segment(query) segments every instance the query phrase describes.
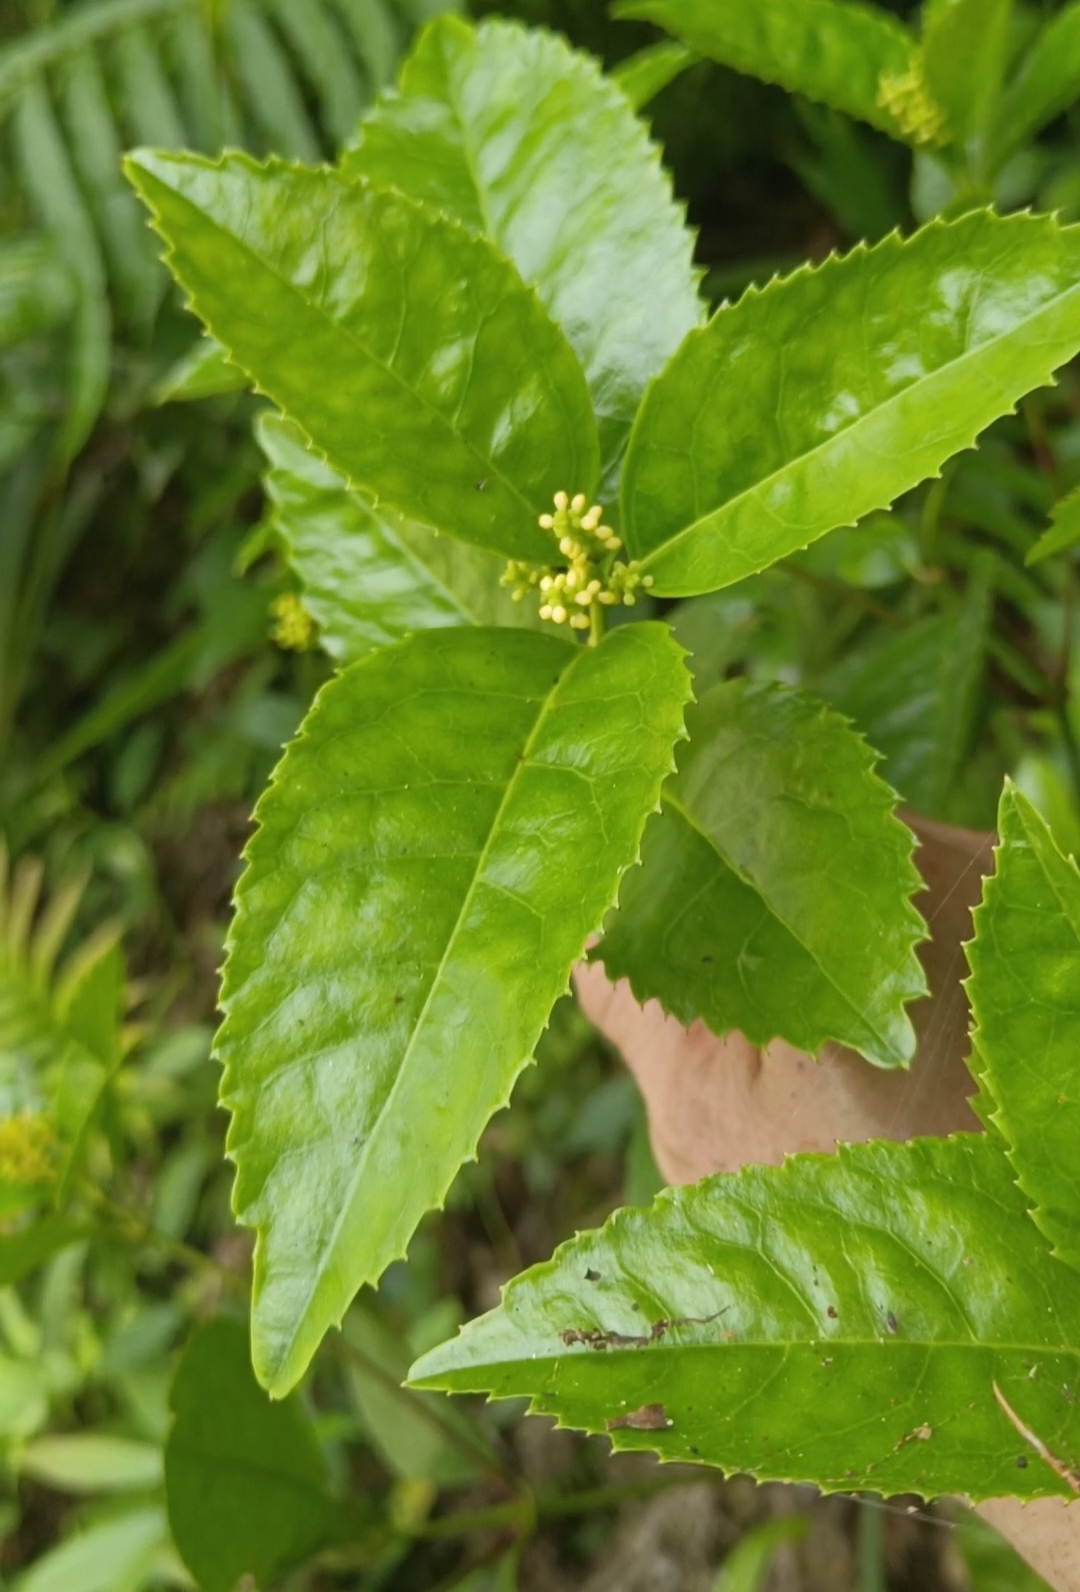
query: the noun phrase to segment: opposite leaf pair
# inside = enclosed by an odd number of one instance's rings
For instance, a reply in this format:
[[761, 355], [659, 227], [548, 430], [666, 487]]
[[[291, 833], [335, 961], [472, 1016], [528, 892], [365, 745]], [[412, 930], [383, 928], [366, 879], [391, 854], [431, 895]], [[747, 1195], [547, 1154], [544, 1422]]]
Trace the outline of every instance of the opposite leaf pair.
[[[558, 40], [498, 22], [475, 29], [445, 18], [423, 34], [397, 94], [379, 102], [339, 170], [141, 153], [128, 163], [196, 310], [239, 366], [289, 417], [263, 422], [277, 523], [342, 673], [324, 689], [261, 803], [230, 941], [221, 1042], [239, 1218], [257, 1227], [252, 1351], [259, 1375], [276, 1394], [291, 1388], [355, 1291], [399, 1255], [509, 1093], [590, 935], [601, 928], [672, 768], [691, 683], [664, 624], [623, 626], [584, 650], [536, 631], [537, 616], [501, 607], [494, 554], [549, 566], [555, 545], [541, 522], [558, 490], [601, 495], [619, 537], [660, 596], [704, 592], [731, 584], [914, 487], [1080, 348], [1080, 236], [1046, 218], [979, 213], [803, 271], [701, 321], [690, 246], [654, 151], [620, 90]], [[839, 718], [802, 699], [734, 683], [706, 695], [690, 722], [694, 739], [645, 842], [645, 868], [610, 929], [611, 960], [680, 1013], [811, 1046], [837, 1038], [884, 1066], [904, 1063], [914, 1043], [904, 1004], [920, 993], [910, 845], [866, 749]], [[693, 877], [699, 894], [667, 915], [674, 881]]]

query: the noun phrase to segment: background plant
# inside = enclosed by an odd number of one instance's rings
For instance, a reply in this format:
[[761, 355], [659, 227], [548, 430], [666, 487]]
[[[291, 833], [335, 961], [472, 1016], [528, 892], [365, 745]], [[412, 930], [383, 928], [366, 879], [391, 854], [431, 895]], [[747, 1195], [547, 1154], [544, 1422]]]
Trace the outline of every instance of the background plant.
[[[137, 422], [108, 423], [124, 440], [141, 432], [156, 442], [157, 477], [145, 464], [147, 452], [113, 472], [85, 529], [84, 539], [54, 600], [32, 666], [36, 688], [18, 716], [18, 754], [6, 759], [5, 775], [16, 784], [4, 818], [14, 851], [45, 850], [54, 881], [76, 863], [96, 864], [81, 913], [83, 934], [110, 911], [122, 915], [141, 984], [151, 975], [151, 1005], [132, 1008], [147, 1030], [112, 1083], [113, 1092], [150, 1066], [150, 1092], [163, 1092], [154, 1055], [162, 1012], [174, 998], [166, 1034], [212, 1014], [212, 981], [229, 867], [241, 837], [243, 806], [261, 785], [279, 742], [289, 734], [326, 670], [315, 652], [285, 652], [265, 641], [269, 605], [296, 588], [304, 606], [279, 602], [273, 621], [281, 638], [313, 639], [303, 613], [315, 618], [330, 654], [340, 659], [394, 639], [433, 613], [494, 620], [508, 608], [475, 609], [477, 592], [506, 603], [488, 578], [502, 566], [482, 555], [463, 583], [446, 586], [446, 545], [423, 540], [422, 527], [376, 524], [320, 469], [300, 467], [295, 438], [269, 420], [260, 421], [262, 441], [270, 455], [272, 516], [251, 539], [248, 532], [258, 520], [257, 457], [242, 441], [249, 419], [244, 399], [224, 395], [181, 410], [175, 406]], [[825, 666], [890, 638], [905, 668], [922, 667], [913, 678], [923, 701], [941, 704], [913, 725], [902, 718], [907, 693], [898, 691], [877, 723], [894, 725], [887, 773], [909, 798], [932, 810], [989, 822], [1003, 767], [1008, 766], [1038, 795], [1061, 833], [1074, 808], [1068, 781], [1066, 670], [1061, 661], [1067, 597], [1057, 584], [1062, 564], [1049, 563], [1029, 579], [1046, 583], [1023, 610], [1002, 568], [1023, 578], [1021, 556], [1038, 536], [1053, 493], [1069, 483], [1069, 395], [1065, 386], [1062, 400], [1001, 425], [994, 458], [984, 444], [969, 478], [952, 482], [927, 509], [924, 488], [900, 506], [882, 538], [848, 549], [838, 561], [814, 568], [812, 555], [795, 555], [781, 567], [716, 597], [688, 600], [676, 612], [677, 631], [691, 648], [700, 687], [734, 673], [814, 686], [829, 676]], [[553, 1240], [594, 1221], [617, 1196], [622, 1173], [617, 1161], [595, 1162], [629, 1140], [635, 1145], [630, 1199], [648, 1192], [639, 1116], [629, 1084], [610, 1076], [579, 1022], [560, 1015], [540, 1070], [524, 1075], [512, 1114], [494, 1125], [479, 1170], [467, 1170], [451, 1201], [454, 1211], [416, 1239], [408, 1272], [394, 1268], [381, 1291], [377, 1308], [399, 1334], [407, 1323], [415, 1351], [448, 1335], [455, 1307], [438, 1303], [441, 1294], [463, 1294], [470, 1309], [491, 1302], [492, 1266], [503, 1276], [549, 1251]], [[670, 83], [655, 106], [654, 126], [675, 125], [680, 135], [668, 143], [683, 192], [695, 197], [695, 218], [705, 223], [698, 261], [713, 268], [706, 287], [712, 295], [768, 272], [786, 251], [789, 263], [834, 241], [881, 233], [896, 220], [912, 221], [905, 192], [904, 150], [890, 140], [858, 130], [699, 61]], [[163, 1394], [172, 1369], [167, 1356], [184, 1335], [185, 1321], [244, 1293], [228, 1277], [244, 1270], [242, 1255], [213, 1237], [229, 1231], [216, 1121], [210, 1111], [214, 1073], [204, 1060], [207, 1035], [202, 1028], [191, 1044], [193, 1086], [153, 1139], [137, 1111], [101, 1135], [93, 1154], [109, 1143], [115, 1196], [125, 1215], [110, 1217], [125, 1234], [119, 1251], [133, 1259], [114, 1296], [95, 1278], [105, 1241], [95, 1235], [89, 1261], [76, 1263], [62, 1250], [56, 1268], [70, 1267], [80, 1278], [65, 1294], [65, 1307], [78, 1313], [91, 1360], [93, 1337], [111, 1331], [111, 1319], [174, 1299], [180, 1308], [134, 1370], [156, 1386], [156, 1425], [138, 1425], [127, 1389], [133, 1378], [95, 1367], [70, 1392], [52, 1389], [52, 1421], [68, 1441], [74, 1428], [94, 1437], [149, 1439], [154, 1450], [167, 1426]], [[355, 1354], [348, 1372], [333, 1350], [321, 1354], [307, 1397], [327, 1463], [307, 1465], [306, 1483], [334, 1505], [313, 1504], [306, 1521], [276, 1520], [281, 1532], [272, 1541], [265, 1521], [253, 1541], [300, 1558], [321, 1543], [321, 1574], [407, 1577], [426, 1586], [483, 1551], [484, 1537], [469, 1538], [466, 1519], [452, 1529], [438, 1524], [461, 1485], [472, 1486], [480, 1511], [503, 1510], [497, 1547], [531, 1531], [529, 1499], [501, 1491], [506, 1482], [474, 1480], [490, 1473], [491, 1459], [478, 1460], [475, 1440], [456, 1441], [424, 1415], [411, 1454], [395, 1448], [391, 1434], [404, 1425], [401, 1401], [378, 1405], [379, 1392], [393, 1400], [383, 1380], [364, 1392]], [[155, 1479], [153, 1453], [128, 1473], [142, 1478], [102, 1498], [107, 1450], [88, 1450], [96, 1495], [67, 1513], [67, 1530], [87, 1521], [97, 1526], [92, 1551], [118, 1541], [119, 1567], [105, 1572], [119, 1585], [124, 1577], [182, 1576], [175, 1559], [161, 1558], [163, 1531]], [[319, 593], [341, 588], [341, 576], [328, 554], [355, 551], [352, 532], [368, 535], [367, 558], [378, 552], [393, 583], [404, 565], [414, 572], [396, 616], [387, 597], [351, 616], [319, 603]], [[540, 1482], [541, 1537], [585, 1558], [612, 1518], [610, 1497], [580, 1529], [548, 1522], [576, 1519], [566, 1483], [594, 1486], [601, 1480], [592, 1458], [582, 1457], [554, 1495]], [[199, 638], [188, 642], [201, 667], [179, 666], [168, 709], [152, 694], [139, 696], [138, 665], [185, 633], [191, 615]], [[14, 1562], [32, 1560], [56, 1530], [55, 1491], [37, 1492], [28, 1478], [22, 1484], [30, 1532], [14, 1539]], [[147, 1208], [158, 1223], [157, 1166], [165, 1183], [189, 1192], [174, 1247], [163, 1257], [163, 1238], [146, 1233]], [[46, 1450], [27, 1459], [22, 1473], [79, 1492], [69, 1456]], [[614, 49], [627, 50], [636, 35], [582, 12], [556, 18], [596, 42], [623, 37]], [[355, 1311], [349, 1335], [372, 1360], [378, 1343], [395, 1376], [405, 1369], [405, 1356], [378, 1337], [378, 1316], [366, 1334]], [[501, 1468], [520, 1472], [520, 1451], [509, 1455], [498, 1432], [480, 1427], [484, 1455], [493, 1446]], [[185, 1535], [183, 1551], [207, 1585], [217, 1572], [199, 1554], [215, 1541], [210, 1532], [200, 1544]], [[39, 1310], [38, 1288], [55, 1274], [52, 1263], [20, 1285], [20, 1296], [33, 1317]], [[861, 159], [868, 177], [860, 192], [879, 206], [873, 225], [857, 210], [858, 188], [849, 178]], [[190, 1388], [208, 1359], [194, 1345], [186, 1383], [178, 1381], [173, 1397], [179, 1426], [183, 1386]], [[280, 1445], [304, 1466], [315, 1450], [288, 1425]], [[102, 697], [110, 708], [63, 741], [79, 709]], [[496, 1257], [484, 1266], [448, 1262], [456, 1247], [476, 1248]], [[320, 515], [348, 516], [349, 537], [318, 535]], [[1058, 123], [1041, 142], [1069, 161], [1069, 131]], [[1033, 666], [1020, 683], [1016, 676], [1023, 665], [1010, 653], [1011, 674], [997, 659], [1004, 642]], [[240, 546], [254, 573], [244, 581], [227, 575]], [[950, 692], [960, 657], [972, 659], [964, 693]], [[839, 213], [831, 215], [806, 194], [826, 195], [831, 175]], [[188, 451], [179, 466], [157, 461], [182, 436]], [[341, 1500], [373, 1500], [374, 1511], [349, 1509], [342, 1524]], [[1000, 541], [1003, 503], [1016, 546]], [[191, 1136], [201, 1141], [201, 1158], [181, 1154]], [[867, 671], [875, 681], [898, 674], [874, 663]], [[980, 616], [962, 628], [953, 621], [957, 609]], [[844, 533], [838, 531], [817, 549], [841, 549]], [[450, 1488], [430, 1520], [434, 1487]], [[142, 1537], [124, 1521], [145, 1512]], [[36, 1357], [32, 1339], [23, 1332], [22, 1355]], [[187, 1170], [164, 1177], [173, 1155]], [[537, 1211], [550, 1211], [544, 1231], [536, 1231]], [[174, 1447], [204, 1441], [189, 1430]], [[180, 348], [161, 349], [160, 371]], [[909, 550], [926, 545], [932, 550], [925, 563]], [[216, 1266], [208, 1267], [194, 1257], [211, 1250]], [[933, 778], [918, 788], [915, 774], [928, 768]], [[634, 67], [639, 84], [650, 81], [640, 60]], [[264, 1448], [274, 1439], [256, 1426], [257, 1439]], [[128, 1529], [135, 1534], [128, 1560], [123, 1546]], [[70, 1558], [58, 1570], [73, 1585]], [[163, 557], [161, 528], [173, 528]], [[632, 1485], [653, 1485], [651, 1477], [634, 1476]], [[991, 480], [996, 511], [985, 507]], [[916, 773], [900, 776], [906, 756]], [[870, 739], [882, 744], [887, 737], [876, 727]], [[109, 689], [133, 684], [130, 697]], [[236, 1350], [220, 1347], [223, 1365]], [[172, 1503], [177, 1541], [183, 1531]], [[936, 725], [929, 749], [924, 727]], [[461, 1538], [470, 1545], [464, 1556], [455, 1544]], [[263, 1576], [274, 1572], [265, 1561], [257, 1566]], [[901, 623], [886, 619], [882, 610], [894, 611]], [[437, 1546], [441, 1529], [452, 1546]], [[748, 149], [748, 126], [755, 128], [755, 140]], [[869, 708], [858, 715], [868, 728]], [[191, 1246], [182, 1259], [176, 1244]], [[322, 1535], [313, 1535], [312, 1515]]]

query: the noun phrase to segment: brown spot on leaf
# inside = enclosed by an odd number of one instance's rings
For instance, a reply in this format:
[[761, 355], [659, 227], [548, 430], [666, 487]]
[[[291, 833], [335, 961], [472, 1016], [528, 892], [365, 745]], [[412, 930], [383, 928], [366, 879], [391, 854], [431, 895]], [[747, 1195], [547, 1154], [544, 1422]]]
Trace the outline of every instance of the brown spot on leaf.
[[642, 1407], [629, 1413], [606, 1420], [604, 1429], [611, 1431], [625, 1429], [647, 1431], [664, 1430], [673, 1427], [673, 1422], [667, 1415], [665, 1407], [662, 1403], [653, 1403]]

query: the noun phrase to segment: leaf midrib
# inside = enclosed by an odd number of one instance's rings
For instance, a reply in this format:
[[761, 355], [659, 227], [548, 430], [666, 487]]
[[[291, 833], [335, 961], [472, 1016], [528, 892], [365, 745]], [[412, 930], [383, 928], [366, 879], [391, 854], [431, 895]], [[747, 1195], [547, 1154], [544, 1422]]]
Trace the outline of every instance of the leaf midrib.
[[[476, 460], [478, 464], [491, 473], [521, 505], [531, 519], [535, 516], [535, 508], [489, 456], [481, 452], [465, 434], [455, 428], [443, 413], [407, 384], [394, 368], [377, 357], [353, 330], [337, 320], [299, 290], [289, 278], [281, 274], [246, 240], [223, 226], [207, 211], [200, 208], [181, 191], [168, 185], [153, 171], [151, 176], [196, 216], [207, 221], [220, 236], [232, 242], [290, 294], [309, 312], [351, 343], [370, 364], [381, 370], [420, 408], [426, 412]], [[348, 482], [363, 491], [371, 491], [370, 487], [356, 478], [347, 469], [343, 472]], [[175, 246], [166, 238], [170, 249], [171, 263], [178, 277], [182, 279], [182, 273], [177, 267]], [[229, 356], [243, 369], [247, 368], [233, 350], [219, 337]], [[309, 435], [306, 429], [293, 413], [290, 417]], [[476, 236], [461, 228], [465, 236]], [[403, 195], [398, 195], [406, 203], [410, 203]], [[350, 185], [341, 183], [343, 190]]]
[[529, 764], [529, 756], [561, 690], [587, 653], [585, 648], [578, 648], [545, 698], [502, 795], [442, 956], [434, 972], [422, 1006], [417, 1016], [392, 1084], [367, 1134], [349, 1182], [347, 1196], [342, 1202], [328, 1239], [322, 1248], [317, 1269], [284, 1351], [279, 1357], [278, 1374], [292, 1352], [326, 1272], [327, 1264], [338, 1243], [345, 1220], [351, 1211], [374, 1144], [408, 1070], [418, 1036], [424, 1027], [436, 992], [439, 988], [471, 907], [478, 886], [510, 800]]
[[[686, 540], [728, 515], [739, 505], [799, 470], [809, 461], [826, 452], [842, 440], [851, 439], [920, 389], [930, 389], [940, 380], [963, 368], [967, 362], [982, 358], [986, 353], [1015, 336], [1018, 331], [1033, 324], [1070, 297], [1080, 292], [1080, 284], [1073, 284], [1042, 303], [1035, 313], [1011, 324], [1007, 330], [969, 350], [958, 358], [940, 366], [927, 376], [916, 380], [860, 417], [849, 426], [824, 439], [814, 447], [799, 454], [714, 509], [696, 519], [641, 557], [642, 569], [646, 568]], [[809, 530], [808, 539], [813, 540], [819, 533]], [[976, 434], [990, 424], [989, 420], [977, 429]], [[707, 335], [707, 326], [698, 335]], [[632, 542], [632, 529], [627, 536]], [[639, 418], [645, 413], [643, 404]]]
[[[647, 1345], [611, 1346], [601, 1352], [586, 1347], [548, 1351], [544, 1349], [517, 1353], [513, 1358], [487, 1360], [475, 1368], [479, 1371], [515, 1367], [532, 1369], [539, 1363], [558, 1363], [571, 1358], [580, 1360], [593, 1359], [598, 1373], [613, 1356], [638, 1355], [654, 1358], [668, 1358], [694, 1351], [709, 1351], [736, 1355], [741, 1350], [768, 1350], [788, 1354], [794, 1351], [806, 1351], [818, 1356], [822, 1350], [871, 1349], [876, 1353], [893, 1349], [911, 1348], [923, 1351], [962, 1351], [981, 1354], [1014, 1353], [1057, 1359], [1064, 1355], [1080, 1360], [1080, 1349], [1068, 1346], [998, 1340], [989, 1341], [892, 1336], [884, 1333], [880, 1336], [845, 1338], [823, 1336], [819, 1338], [761, 1339], [741, 1337], [734, 1341], [712, 1341], [681, 1344], [663, 1342]], [[410, 1379], [406, 1385], [422, 1390], [434, 1390], [449, 1386], [446, 1374], [435, 1373], [431, 1378]], [[470, 1367], [449, 1371], [448, 1377], [469, 1377]], [[478, 1390], [479, 1384], [470, 1382], [470, 1390]]]
[[[862, 1012], [822, 964], [816, 952], [812, 950], [765, 896], [756, 881], [746, 875], [727, 858], [714, 838], [694, 818], [678, 798], [669, 789], [662, 793], [662, 804], [670, 806], [683, 820], [710, 848], [725, 867], [758, 896], [776, 922], [780, 924], [817, 967], [822, 976], [860, 1023], [867, 1027], [889, 1056], [898, 1056], [898, 1051], [866, 1013]], [[829, 1039], [842, 1044], [848, 1042], [830, 1034]]]

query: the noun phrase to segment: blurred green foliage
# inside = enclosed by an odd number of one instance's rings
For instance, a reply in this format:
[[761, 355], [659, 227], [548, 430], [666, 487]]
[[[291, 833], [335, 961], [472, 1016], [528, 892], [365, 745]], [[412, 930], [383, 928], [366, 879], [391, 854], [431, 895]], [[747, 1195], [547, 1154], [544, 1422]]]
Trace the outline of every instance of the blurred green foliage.
[[[513, 1409], [456, 1407], [399, 1388], [408, 1361], [495, 1300], [499, 1283], [620, 1203], [648, 1201], [658, 1184], [636, 1090], [569, 1000], [559, 1005], [538, 1059], [410, 1253], [329, 1339], [301, 1396], [272, 1408], [244, 1374], [249, 1242], [233, 1228], [211, 1043], [218, 962], [250, 806], [330, 666], [320, 652], [289, 648], [282, 601], [296, 589], [265, 509], [251, 398], [231, 390], [160, 406], [160, 387], [197, 338], [120, 186], [113, 156], [132, 141], [236, 143], [308, 157], [333, 153], [431, 5], [373, 0], [9, 1], [0, 14], [0, 1029], [0, 1584], [26, 1592], [129, 1592], [172, 1585], [230, 1592], [229, 1520], [245, 1520], [261, 1585], [411, 1589], [575, 1586], [629, 1549], [628, 1523], [698, 1477], [607, 1460], [595, 1445], [522, 1435]], [[1080, 677], [1073, 554], [1028, 564], [1054, 503], [1080, 482], [1080, 383], [1074, 372], [1034, 397], [944, 475], [869, 521], [721, 594], [675, 605], [672, 616], [702, 686], [736, 673], [809, 685], [853, 718], [884, 756], [884, 774], [922, 812], [974, 827], [991, 824], [1003, 772], [1010, 771], [1070, 850], [1080, 841]], [[696, 229], [707, 294], [715, 303], [796, 263], [912, 222], [933, 203], [932, 172], [884, 135], [708, 61], [696, 61], [644, 107]], [[1078, 112], [1070, 107], [1016, 155], [999, 202], [1037, 202], [1080, 217]], [[598, 0], [484, 1], [565, 33], [612, 65], [663, 37], [649, 25], [612, 22]], [[1022, 1584], [1016, 1562], [983, 1528], [965, 1527], [958, 1538], [973, 1589]], [[794, 1528], [766, 1523], [732, 1555], [718, 1585], [754, 1585], [767, 1553]], [[773, 1507], [731, 1489], [711, 1562]], [[244, 1491], [250, 1463], [280, 1473], [262, 1516]], [[895, 1585], [946, 1585], [921, 1548]], [[215, 1332], [227, 1341], [229, 1377], [203, 1348]], [[1018, 50], [1027, 18], [1061, 8], [1016, 5]]]

